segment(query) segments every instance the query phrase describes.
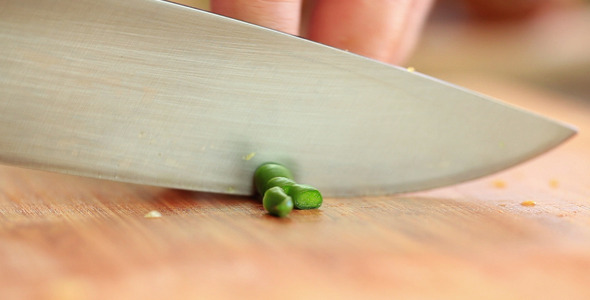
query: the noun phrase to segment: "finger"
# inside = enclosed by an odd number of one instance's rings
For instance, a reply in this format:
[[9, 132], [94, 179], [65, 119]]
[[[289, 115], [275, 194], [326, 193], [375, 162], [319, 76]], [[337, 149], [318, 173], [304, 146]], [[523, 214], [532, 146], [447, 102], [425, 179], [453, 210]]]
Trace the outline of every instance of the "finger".
[[545, 0], [523, 0], [503, 1], [494, 0], [496, 1], [484, 0], [464, 0], [469, 10], [478, 17], [484, 19], [518, 19], [527, 17], [535, 13], [541, 7], [546, 5], [549, 2]]
[[299, 33], [299, 29], [301, 10], [301, 4], [302, 0], [211, 0], [211, 10], [212, 12], [259, 25], [292, 34], [296, 35]]
[[335, 0], [317, 0], [310, 19], [309, 30], [309, 38], [322, 43], [376, 59], [395, 64], [401, 64], [409, 55], [416, 43], [433, 1], [429, 0], [349, 0], [345, 1]]

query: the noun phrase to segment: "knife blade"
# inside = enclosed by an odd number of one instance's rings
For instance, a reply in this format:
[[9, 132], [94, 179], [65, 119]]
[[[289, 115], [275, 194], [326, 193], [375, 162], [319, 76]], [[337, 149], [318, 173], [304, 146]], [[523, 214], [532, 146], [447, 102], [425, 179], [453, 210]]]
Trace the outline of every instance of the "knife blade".
[[173, 3], [155, 0], [0, 0], [0, 162], [11, 165], [142, 184], [214, 192], [247, 195], [253, 192], [251, 176], [258, 165], [272, 160], [290, 167], [299, 181], [315, 185], [327, 196], [381, 195], [429, 189], [465, 181], [499, 171], [536, 156], [561, 143], [576, 132], [572, 127], [430, 77], [268, 29]]

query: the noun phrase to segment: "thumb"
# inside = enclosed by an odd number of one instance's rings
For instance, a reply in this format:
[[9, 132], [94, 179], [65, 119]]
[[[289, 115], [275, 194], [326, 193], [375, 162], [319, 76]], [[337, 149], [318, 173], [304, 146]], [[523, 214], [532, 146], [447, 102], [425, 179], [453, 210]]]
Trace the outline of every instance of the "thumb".
[[433, 0], [349, 0], [345, 1], [335, 0], [316, 0], [315, 6], [312, 11], [308, 30], [310, 39], [335, 47], [343, 49], [372, 58], [395, 64], [401, 64], [408, 58], [418, 40], [421, 30], [432, 4]]
[[299, 29], [301, 10], [301, 4], [302, 0], [211, 0], [211, 11], [215, 13], [242, 20], [251, 23], [296, 35], [299, 33]]

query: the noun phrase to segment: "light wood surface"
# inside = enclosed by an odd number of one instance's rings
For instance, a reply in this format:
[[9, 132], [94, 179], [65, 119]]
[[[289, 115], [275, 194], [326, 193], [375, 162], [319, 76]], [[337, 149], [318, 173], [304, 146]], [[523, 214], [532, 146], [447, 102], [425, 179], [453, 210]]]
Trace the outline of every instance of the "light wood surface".
[[[267, 216], [257, 199], [147, 187], [0, 166], [0, 299], [130, 299], [281, 298], [359, 298], [580, 299], [590, 299], [590, 134], [590, 103], [515, 84], [476, 76], [464, 77], [446, 76], [449, 80], [579, 126], [580, 134], [559, 148], [513, 169], [469, 183], [428, 192], [377, 198], [327, 199], [320, 210], [296, 211], [284, 220]], [[157, 219], [143, 218], [152, 209], [164, 215]], [[536, 206], [526, 207], [519, 204], [528, 200], [536, 201]]]

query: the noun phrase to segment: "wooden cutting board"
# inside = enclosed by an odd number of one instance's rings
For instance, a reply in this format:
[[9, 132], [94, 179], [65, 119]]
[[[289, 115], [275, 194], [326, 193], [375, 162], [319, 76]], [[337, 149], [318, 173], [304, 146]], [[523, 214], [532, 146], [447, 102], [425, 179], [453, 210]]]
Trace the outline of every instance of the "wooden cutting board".
[[[447, 79], [578, 126], [581, 134], [559, 148], [513, 169], [469, 183], [427, 192], [376, 198], [326, 199], [320, 210], [294, 211], [286, 220], [266, 216], [260, 203], [253, 198], [173, 190], [90, 179], [0, 166], [0, 299], [126, 299], [287, 298], [362, 298], [575, 299], [590, 299], [590, 103], [535, 89], [479, 77]], [[161, 212], [162, 218], [148, 219], [143, 216], [152, 209]], [[536, 206], [521, 206], [522, 201], [534, 201]]]

